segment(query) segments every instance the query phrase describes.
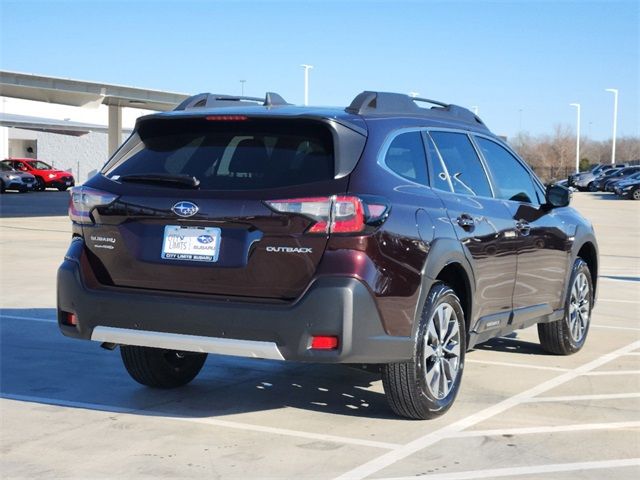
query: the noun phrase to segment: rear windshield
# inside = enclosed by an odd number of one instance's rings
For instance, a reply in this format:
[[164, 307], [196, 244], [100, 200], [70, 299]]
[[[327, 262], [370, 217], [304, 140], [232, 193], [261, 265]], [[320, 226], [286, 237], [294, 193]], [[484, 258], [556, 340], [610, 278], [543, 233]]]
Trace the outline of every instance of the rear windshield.
[[211, 190], [240, 190], [274, 188], [324, 181], [334, 178], [334, 165], [333, 142], [331, 132], [320, 123], [304, 120], [269, 120], [209, 121], [203, 118], [187, 119], [160, 119], [144, 121], [113, 158], [107, 164], [101, 172], [108, 177], [145, 174], [186, 174], [200, 179], [200, 188]]

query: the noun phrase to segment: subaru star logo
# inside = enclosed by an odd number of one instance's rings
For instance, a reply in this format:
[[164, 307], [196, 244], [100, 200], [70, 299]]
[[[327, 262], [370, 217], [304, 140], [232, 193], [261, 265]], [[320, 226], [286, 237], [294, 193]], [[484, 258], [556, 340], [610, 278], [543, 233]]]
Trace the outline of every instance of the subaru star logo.
[[198, 212], [199, 208], [196, 204], [186, 201], [182, 201], [177, 203], [173, 206], [171, 210], [177, 215], [183, 217], [190, 217], [194, 215]]

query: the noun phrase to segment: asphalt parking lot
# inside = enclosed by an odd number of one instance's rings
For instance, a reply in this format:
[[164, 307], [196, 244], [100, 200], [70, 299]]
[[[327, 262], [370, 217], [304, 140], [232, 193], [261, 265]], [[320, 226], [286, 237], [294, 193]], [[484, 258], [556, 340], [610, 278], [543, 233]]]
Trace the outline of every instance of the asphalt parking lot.
[[599, 297], [585, 349], [571, 357], [548, 356], [538, 345], [535, 328], [486, 343], [468, 354], [461, 394], [449, 413], [434, 421], [411, 421], [395, 418], [385, 403], [380, 380], [376, 375], [346, 367], [308, 365], [210, 355], [200, 376], [188, 386], [174, 391], [149, 390], [133, 382], [123, 369], [118, 352], [103, 351], [97, 343], [71, 340], [59, 334], [55, 321], [55, 273], [69, 242], [69, 222], [64, 213], [68, 192], [3, 196], [0, 223], [0, 470], [2, 478], [269, 478], [376, 479], [421, 478], [443, 480], [487, 478], [542, 479], [596, 478], [637, 479], [640, 472], [640, 202], [617, 200], [608, 194], [575, 193], [573, 205], [595, 224], [600, 247]]

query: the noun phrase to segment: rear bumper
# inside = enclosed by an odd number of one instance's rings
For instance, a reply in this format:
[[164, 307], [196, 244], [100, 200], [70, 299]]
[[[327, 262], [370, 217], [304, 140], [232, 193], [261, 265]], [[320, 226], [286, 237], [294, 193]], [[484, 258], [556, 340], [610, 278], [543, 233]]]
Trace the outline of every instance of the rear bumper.
[[[184, 296], [148, 291], [107, 287], [90, 288], [83, 277], [80, 264], [85, 245], [80, 239], [72, 243], [58, 272], [58, 320], [61, 332], [70, 337], [113, 343], [127, 344], [230, 355], [324, 363], [388, 363], [408, 360], [412, 355], [413, 343], [410, 337], [393, 337], [385, 333], [372, 295], [367, 287], [357, 279], [349, 277], [319, 277], [301, 298], [292, 304], [260, 304], [207, 298], [203, 296]], [[335, 350], [312, 350], [310, 346], [313, 335], [334, 335], [339, 337], [339, 347]], [[77, 326], [65, 325], [65, 312], [74, 313], [77, 318]]]

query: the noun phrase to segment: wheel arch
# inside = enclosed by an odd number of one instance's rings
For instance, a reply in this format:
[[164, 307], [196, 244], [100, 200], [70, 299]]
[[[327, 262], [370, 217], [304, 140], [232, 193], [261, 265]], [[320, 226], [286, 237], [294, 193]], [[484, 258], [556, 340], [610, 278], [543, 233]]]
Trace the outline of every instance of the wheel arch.
[[468, 334], [473, 317], [474, 307], [475, 279], [472, 268], [457, 239], [438, 239], [432, 243], [422, 274], [422, 280], [421, 291], [414, 318], [413, 333], [415, 334], [421, 313], [428, 294], [435, 282], [444, 282], [452, 288], [460, 300], [465, 318], [466, 329]]
[[597, 250], [594, 243], [590, 241], [585, 241], [579, 249], [577, 253], [577, 257], [578, 257], [585, 261], [585, 262], [589, 268], [592, 282], [593, 290], [593, 295], [595, 299], [597, 290], [598, 272], [598, 255]]

